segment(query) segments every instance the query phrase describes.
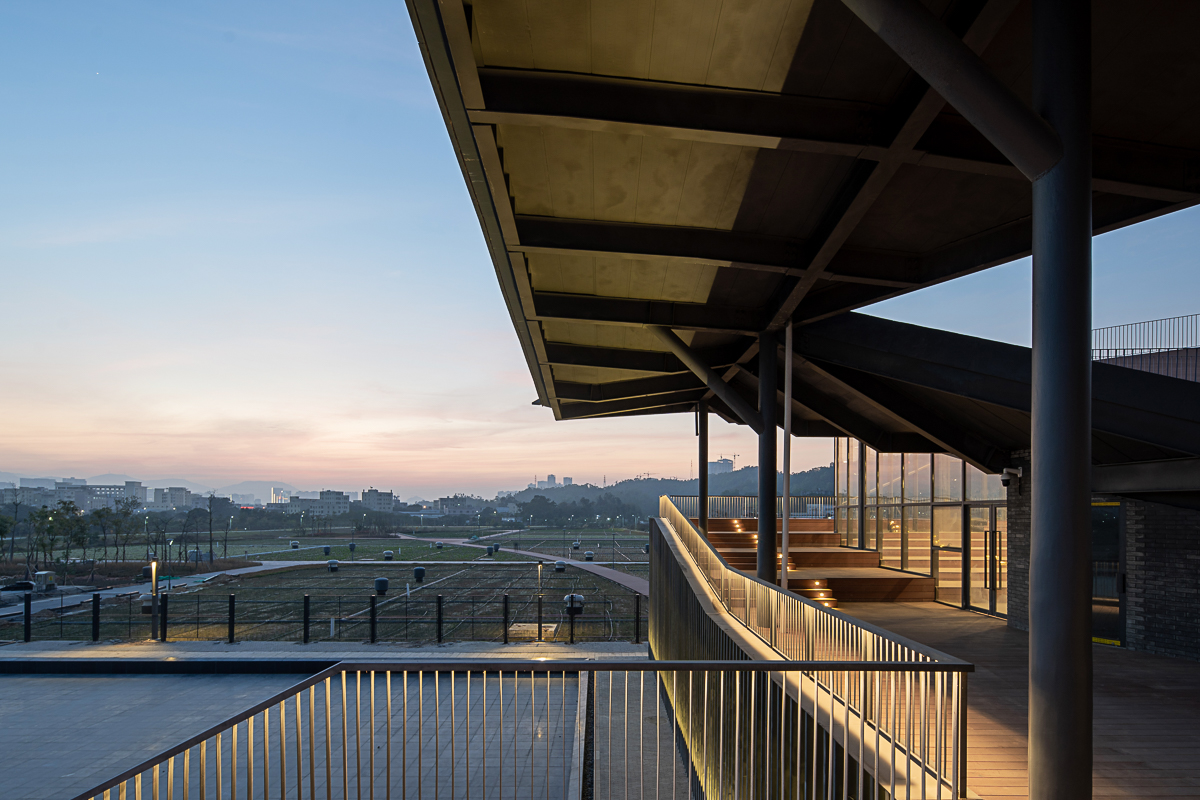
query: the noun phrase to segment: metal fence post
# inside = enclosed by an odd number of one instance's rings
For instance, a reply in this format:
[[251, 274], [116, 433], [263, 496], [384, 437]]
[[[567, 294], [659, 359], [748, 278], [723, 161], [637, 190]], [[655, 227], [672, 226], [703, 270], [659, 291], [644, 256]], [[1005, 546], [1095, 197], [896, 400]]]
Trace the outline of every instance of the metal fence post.
[[303, 601], [303, 643], [307, 645], [310, 641], [310, 596], [305, 593]]
[[98, 642], [100, 637], [100, 593], [93, 593], [92, 598], [92, 642]]
[[236, 617], [235, 604], [235, 595], [230, 593], [228, 603], [228, 642], [232, 645], [235, 641], [235, 621]]
[[31, 626], [32, 608], [31, 610], [32, 596], [29, 592], [24, 595], [24, 642], [31, 642]]
[[543, 640], [543, 596], [539, 594], [537, 598], [537, 619], [538, 617], [537, 639], [539, 642]]
[[569, 629], [570, 633], [569, 638], [569, 643], [574, 645], [575, 641], [575, 616], [577, 615], [573, 614], [569, 614]]
[[436, 626], [437, 642], [440, 644], [443, 640], [443, 595], [438, 594], [436, 600]]
[[[373, 645], [377, 640], [377, 608], [376, 604], [377, 596], [373, 594], [369, 599], [369, 621], [370, 641]], [[440, 633], [439, 638], [440, 641]]]
[[[502, 609], [503, 643], [508, 645], [509, 641], [509, 595], [505, 594], [503, 597]], [[28, 641], [28, 633], [27, 635], [26, 641]]]
[[641, 594], [635, 594], [634, 634], [633, 639], [634, 644], [640, 644], [640, 606]]
[[159, 619], [160, 631], [160, 640], [165, 643], [168, 639], [167, 630], [168, 632], [168, 601], [169, 595], [165, 593], [160, 596], [161, 600], [160, 621]]

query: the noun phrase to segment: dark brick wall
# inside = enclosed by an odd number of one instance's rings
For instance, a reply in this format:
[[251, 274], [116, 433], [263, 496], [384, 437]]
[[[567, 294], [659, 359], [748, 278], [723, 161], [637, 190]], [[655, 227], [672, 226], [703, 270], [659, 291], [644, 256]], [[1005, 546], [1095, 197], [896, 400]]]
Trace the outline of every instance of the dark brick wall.
[[[1124, 503], [1126, 591], [1126, 640], [1128, 648], [1166, 655], [1200, 660], [1200, 511], [1126, 499]], [[1008, 519], [1008, 626], [1028, 631], [1028, 600], [1032, 486], [1030, 450], [1012, 452], [1010, 464], [1025, 471], [1019, 486], [1010, 485], [1007, 492]]]
[[1124, 507], [1126, 543], [1126, 636], [1129, 648], [1167, 655], [1200, 660], [1200, 511], [1126, 499]]
[[1010, 465], [1024, 470], [1020, 481], [1011, 483], [1007, 490], [1008, 526], [1008, 626], [1028, 631], [1028, 601], [1032, 489], [1031, 472], [1031, 454], [1029, 450], [1011, 452]]

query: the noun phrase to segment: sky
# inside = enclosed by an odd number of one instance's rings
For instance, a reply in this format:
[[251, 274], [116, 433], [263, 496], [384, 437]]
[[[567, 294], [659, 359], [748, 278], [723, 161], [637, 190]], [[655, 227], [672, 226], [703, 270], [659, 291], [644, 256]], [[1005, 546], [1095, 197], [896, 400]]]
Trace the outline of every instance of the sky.
[[[517, 489], [549, 473], [598, 484], [634, 476], [693, 477], [696, 472], [693, 421], [689, 415], [555, 423], [548, 409], [533, 406], [534, 391], [402, 2], [280, 3], [12, 2], [0, 8], [0, 342], [0, 471], [32, 476], [123, 474], [146, 480], [181, 478], [216, 487], [243, 480], [282, 481], [302, 489], [388, 487], [404, 496]], [[1197, 211], [1191, 210], [1095, 239], [1095, 323], [1099, 326], [1196, 312]], [[1022, 344], [1029, 344], [1030, 266], [1025, 260], [874, 306], [867, 313]], [[738, 466], [757, 463], [754, 434], [713, 418], [710, 453], [737, 456]], [[830, 440], [796, 440], [792, 462], [797, 470], [830, 462]]]

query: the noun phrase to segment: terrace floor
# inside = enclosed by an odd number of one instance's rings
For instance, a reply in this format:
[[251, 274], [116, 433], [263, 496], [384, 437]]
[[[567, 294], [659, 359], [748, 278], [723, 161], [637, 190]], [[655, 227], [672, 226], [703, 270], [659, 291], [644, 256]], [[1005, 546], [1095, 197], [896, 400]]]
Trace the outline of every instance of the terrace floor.
[[[291, 674], [175, 675], [0, 675], [0, 716], [9, 722], [0, 733], [0, 798], [20, 800], [44, 797], [69, 797], [303, 680], [309, 672]], [[470, 659], [623, 659], [645, 659], [647, 648], [624, 643], [590, 643], [573, 646], [531, 642], [509, 645], [475, 642], [423, 648], [382, 645], [329, 643], [304, 646], [278, 642], [249, 642], [237, 645], [209, 642], [102, 644], [59, 642], [37, 642], [0, 646], [0, 660], [44, 659], [265, 660], [385, 661], [415, 663], [427, 660]], [[687, 773], [673, 749], [669, 725], [649, 725], [669, 717], [653, 690], [638, 686], [636, 673], [632, 690], [628, 674], [609, 685], [607, 675], [596, 688], [608, 723], [597, 739], [597, 751], [604, 761], [642, 764], [643, 754], [651, 752], [676, 767], [662, 771], [664, 784], [685, 793]], [[570, 765], [560, 754], [571, 746], [569, 738], [555, 743], [545, 776], [529, 774], [524, 762], [506, 758], [504, 769], [513, 769], [497, 797], [526, 796], [531, 785], [560, 797], [561, 779]], [[435, 756], [417, 746], [417, 727], [408, 727], [410, 780], [428, 772]], [[573, 675], [540, 729], [549, 730], [557, 715], [574, 720], [576, 696]], [[477, 721], [472, 747], [498, 730], [493, 723], [485, 731]], [[597, 772], [597, 786], [605, 788], [626, 776]], [[465, 781], [467, 766], [460, 751], [451, 772]], [[509, 710], [528, 720], [528, 700], [522, 688], [522, 705]], [[445, 718], [439, 727], [445, 742], [453, 733], [452, 723]], [[471, 766], [472, 781], [482, 782], [481, 760]], [[367, 714], [356, 711], [353, 725], [368, 726]], [[341, 788], [340, 764], [333, 764], [334, 784]], [[383, 725], [384, 699], [380, 695], [378, 727]], [[635, 788], [627, 797], [640, 797], [640, 774]], [[426, 774], [426, 786], [437, 783], [437, 775]], [[516, 753], [516, 740], [509, 738], [508, 751]], [[407, 729], [401, 719], [396, 719], [395, 731]], [[464, 689], [460, 678], [454, 690], [459, 697]], [[375, 772], [385, 769], [381, 759]]]
[[[1200, 665], [1193, 661], [1170, 658], [1094, 644], [1093, 797], [1200, 797]], [[955, 609], [936, 603], [847, 603], [838, 607], [841, 611], [975, 664], [976, 670], [969, 680], [968, 707], [968, 789], [983, 799], [1028, 797], [1027, 754], [1028, 635], [998, 619]]]

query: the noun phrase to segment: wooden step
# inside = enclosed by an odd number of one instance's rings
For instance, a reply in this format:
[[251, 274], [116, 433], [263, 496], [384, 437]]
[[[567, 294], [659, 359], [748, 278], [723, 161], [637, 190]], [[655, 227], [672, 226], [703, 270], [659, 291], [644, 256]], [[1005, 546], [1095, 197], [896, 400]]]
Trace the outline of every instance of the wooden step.
[[807, 547], [789, 549], [789, 564], [791, 569], [806, 569], [828, 567], [879, 567], [879, 554], [874, 551], [838, 547], [820, 548]]
[[[708, 530], [710, 534], [714, 532], [749, 531], [756, 532], [758, 528], [758, 518], [717, 518], [708, 520]], [[789, 533], [800, 532], [834, 532], [834, 520], [830, 518], [790, 518], [789, 523]], [[782, 532], [782, 519], [776, 519], [776, 533]], [[691, 518], [691, 522], [694, 527], [698, 527], [699, 522], [698, 518]]]
[[[798, 533], [789, 533], [789, 548], [797, 546], [818, 546], [833, 547], [840, 546], [841, 542], [840, 535], [835, 533], [815, 532], [800, 532]], [[757, 546], [757, 534], [752, 532], [709, 532], [708, 541], [716, 548], [724, 546], [745, 546], [753, 547]], [[777, 534], [776, 541], [776, 547], [782, 547], [782, 536]]]
[[[826, 580], [830, 592], [843, 602], [923, 602], [935, 600], [935, 586], [933, 578], [900, 573], [893, 576], [849, 577], [830, 578]], [[788, 589], [805, 597], [805, 586], [811, 579], [791, 579]]]

